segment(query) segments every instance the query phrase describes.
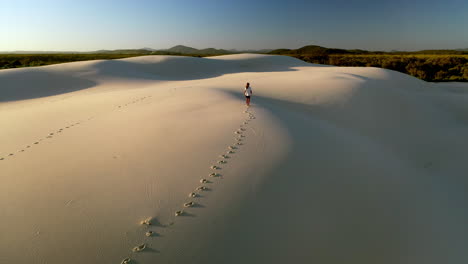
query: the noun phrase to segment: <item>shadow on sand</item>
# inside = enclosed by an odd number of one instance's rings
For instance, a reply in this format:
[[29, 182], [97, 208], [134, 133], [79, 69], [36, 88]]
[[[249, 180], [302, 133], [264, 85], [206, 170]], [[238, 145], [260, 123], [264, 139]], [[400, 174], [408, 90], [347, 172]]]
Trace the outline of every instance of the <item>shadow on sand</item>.
[[[345, 129], [336, 127], [333, 123], [322, 119], [320, 114], [322, 110], [317, 107], [263, 97], [257, 95], [251, 100], [254, 104], [252, 111], [257, 107], [265, 109], [279, 119], [281, 126], [287, 129], [292, 142], [287, 157], [264, 173], [268, 176], [263, 178], [262, 184], [255, 186], [255, 190], [245, 194], [232, 208], [238, 208], [236, 212], [230, 212], [231, 218], [224, 225], [225, 230], [217, 230], [220, 235], [212, 240], [229, 244], [218, 248], [215, 243], [208, 245], [217, 248], [217, 252], [209, 257], [215, 262], [228, 258], [230, 263], [284, 263], [292, 261], [296, 263], [322, 263], [326, 264], [349, 263], [398, 263], [406, 252], [408, 217], [411, 208], [401, 202], [407, 194], [394, 183], [396, 175], [403, 172], [397, 161], [385, 160], [385, 153], [381, 154], [370, 145], [366, 138], [355, 137]], [[232, 94], [242, 100], [243, 95]], [[225, 234], [230, 234], [229, 239], [225, 239]], [[409, 180], [401, 184], [411, 184]], [[236, 246], [236, 251], [229, 250]]]
[[[310, 64], [287, 56], [254, 56], [243, 59], [216, 59], [179, 56], [145, 56], [119, 60], [106, 60], [89, 63], [85, 69], [70, 69], [66, 71], [61, 70], [60, 65], [50, 65], [46, 67], [38, 67], [0, 71], [0, 102], [30, 99], [62, 94], [92, 87], [97, 84], [95, 80], [100, 78], [133, 79], [156, 81], [169, 81], [196, 80], [217, 77], [226, 74], [249, 72], [271, 72], [294, 71], [293, 67], [316, 66], [325, 66]], [[88, 72], [87, 76], [79, 75], [83, 72]]]

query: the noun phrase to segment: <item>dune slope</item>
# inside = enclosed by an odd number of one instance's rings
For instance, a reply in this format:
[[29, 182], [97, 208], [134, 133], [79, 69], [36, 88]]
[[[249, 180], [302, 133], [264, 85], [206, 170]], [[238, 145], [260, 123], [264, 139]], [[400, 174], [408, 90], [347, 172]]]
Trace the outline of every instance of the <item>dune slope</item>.
[[[430, 84], [396, 72], [374, 68], [344, 68], [310, 64], [285, 56], [242, 54], [205, 58], [149, 56], [110, 61], [87, 61], [33, 68], [0, 71], [0, 254], [0, 263], [197, 263], [448, 263], [467, 263], [468, 223], [467, 195], [468, 147], [468, 87], [462, 85]], [[248, 81], [253, 85], [253, 105], [246, 109], [242, 96], [243, 85]]]

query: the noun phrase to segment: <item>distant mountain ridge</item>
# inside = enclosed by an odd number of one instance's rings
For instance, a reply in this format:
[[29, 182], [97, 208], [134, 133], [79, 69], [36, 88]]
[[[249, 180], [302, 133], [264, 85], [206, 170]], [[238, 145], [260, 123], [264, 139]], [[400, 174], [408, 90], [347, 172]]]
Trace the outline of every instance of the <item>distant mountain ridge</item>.
[[211, 55], [230, 54], [234, 53], [234, 52], [222, 49], [208, 48], [202, 49], [198, 49], [182, 45], [178, 45], [166, 50], [159, 50], [162, 51], [166, 51], [179, 53], [184, 54], [198, 54]]
[[330, 48], [314, 45], [309, 45], [296, 49], [277, 49], [273, 50], [269, 49], [251, 50], [219, 49], [213, 48], [197, 49], [192, 47], [181, 45], [177, 45], [168, 49], [155, 49], [146, 47], [138, 49], [97, 50], [97, 51], [80, 52], [74, 51], [16, 51], [4, 52], [0, 51], [0, 54], [111, 54], [156, 55], [186, 55], [207, 56], [233, 54], [244, 53], [255, 53], [281, 55], [306, 55], [323, 56], [335, 54], [417, 54], [427, 54], [450, 55], [463, 55], [468, 54], [468, 48], [464, 49], [446, 50], [429, 50], [413, 51], [413, 52], [393, 50], [389, 52], [381, 51], [370, 51], [359, 49], [346, 49]]
[[361, 54], [359, 55], [368, 54], [416, 54], [449, 55], [461, 55], [468, 54], [468, 49], [448, 50], [424, 50], [411, 52], [405, 51], [393, 51], [389, 52], [379, 51], [370, 51], [358, 49], [352, 49], [350, 50], [344, 49], [328, 48], [320, 46], [314, 45], [309, 45], [296, 49], [278, 49], [268, 52], [269, 54], [280, 55], [304, 55], [323, 56], [337, 54]]
[[4, 52], [0, 51], [0, 53], [5, 54], [134, 54], [149, 55], [153, 54], [158, 55], [165, 55], [163, 54], [172, 55], [218, 55], [233, 54], [249, 52], [252, 53], [266, 53], [272, 50], [263, 49], [258, 51], [254, 50], [243, 51], [220, 49], [212, 48], [198, 49], [182, 45], [178, 45], [168, 49], [155, 49], [146, 47], [139, 49], [128, 49], [106, 50], [101, 50], [85, 52], [69, 51], [18, 51]]
[[182, 45], [179, 45], [175, 46], [166, 50], [162, 50], [164, 51], [168, 51], [182, 53], [194, 53], [199, 51], [199, 50], [194, 48]]
[[348, 50], [327, 48], [319, 46], [313, 45], [307, 45], [309, 46], [305, 46], [298, 49], [279, 49], [269, 52], [270, 54], [287, 55], [309, 54], [319, 55], [340, 54], [345, 54], [350, 53]]

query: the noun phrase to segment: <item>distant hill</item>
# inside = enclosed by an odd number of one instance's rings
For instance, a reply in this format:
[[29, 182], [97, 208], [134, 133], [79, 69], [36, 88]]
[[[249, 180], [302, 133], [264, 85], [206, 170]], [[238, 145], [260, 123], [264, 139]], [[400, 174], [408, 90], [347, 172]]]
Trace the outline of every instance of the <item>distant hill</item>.
[[296, 50], [293, 51], [297, 53], [298, 54], [315, 54], [320, 55], [339, 54], [343, 54], [352, 53], [346, 50], [342, 49], [325, 48], [320, 46], [312, 45], [307, 45], [309, 46], [305, 46]]
[[72, 51], [12, 51], [4, 52], [0, 51], [0, 54], [102, 54], [137, 55], [183, 55], [204, 56], [221, 55], [243, 53], [255, 53], [281, 55], [299, 56], [302, 55], [313, 56], [344, 55], [348, 54], [365, 55], [365, 54], [372, 55], [382, 54], [399, 55], [415, 55], [419, 54], [432, 55], [463, 55], [468, 54], [468, 49], [444, 50], [430, 50], [412, 51], [410, 52], [393, 50], [389, 52], [377, 51], [370, 51], [359, 49], [346, 49], [330, 48], [314, 45], [309, 45], [296, 49], [277, 49], [273, 50], [269, 49], [253, 50], [231, 50], [211, 48], [199, 49], [182, 45], [178, 45], [168, 49], [155, 49], [146, 47], [138, 49], [97, 50], [97, 51], [82, 52]]
[[269, 54], [286, 55], [297, 55], [306, 54], [320, 55], [341, 54], [347, 54], [352, 53], [354, 52], [343, 49], [339, 49], [327, 48], [319, 46], [313, 45], [309, 45], [298, 49], [279, 49], [269, 52]]
[[164, 50], [160, 50], [163, 51], [167, 51], [180, 53], [187, 54], [194, 54], [198, 52], [199, 50], [194, 48], [182, 45], [178, 45], [171, 48]]
[[177, 53], [184, 54], [188, 54], [213, 55], [230, 54], [234, 53], [234, 52], [222, 49], [209, 48], [203, 49], [198, 49], [182, 45], [178, 45], [166, 50], [159, 50], [161, 51], [175, 52]]
[[440, 55], [459, 55], [468, 54], [468, 49], [464, 50], [424, 50], [411, 52], [401, 51], [384, 52], [382, 51], [370, 51], [358, 49], [354, 49], [350, 50], [342, 49], [329, 48], [313, 45], [309, 45], [298, 49], [277, 49], [269, 52], [269, 54], [284, 55], [291, 55], [293, 56], [302, 55], [323, 56], [337, 54], [355, 54], [359, 55], [372, 54], [405, 54], [409, 55], [414, 54]]
[[277, 49], [273, 50], [267, 53], [270, 53], [268, 54], [282, 55], [286, 55], [291, 53], [293, 51], [290, 49]]
[[198, 49], [182, 45], [178, 45], [169, 49], [161, 50], [158, 51], [162, 51], [175, 52], [177, 53], [189, 55], [223, 55], [228, 54], [249, 53], [267, 53], [271, 51], [271, 49], [251, 50], [239, 50], [231, 49], [233, 50], [219, 49], [212, 48]]

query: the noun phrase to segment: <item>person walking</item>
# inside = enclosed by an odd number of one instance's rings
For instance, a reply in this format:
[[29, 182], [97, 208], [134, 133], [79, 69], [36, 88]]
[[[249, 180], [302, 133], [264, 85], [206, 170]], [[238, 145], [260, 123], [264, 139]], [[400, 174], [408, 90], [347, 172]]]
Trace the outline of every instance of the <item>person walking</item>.
[[244, 94], [246, 98], [246, 105], [249, 106], [250, 106], [250, 100], [252, 93], [253, 95], [252, 89], [249, 83], [247, 81], [246, 86], [244, 92]]

